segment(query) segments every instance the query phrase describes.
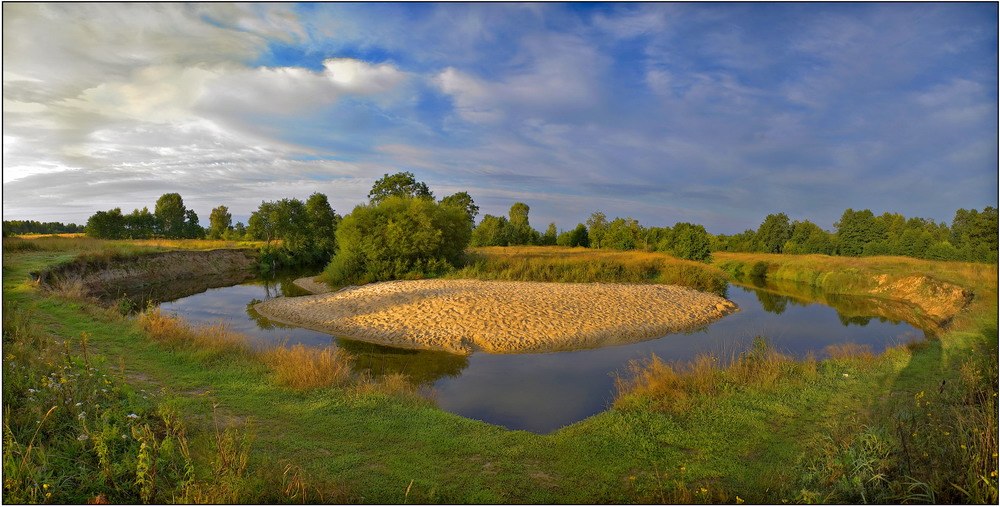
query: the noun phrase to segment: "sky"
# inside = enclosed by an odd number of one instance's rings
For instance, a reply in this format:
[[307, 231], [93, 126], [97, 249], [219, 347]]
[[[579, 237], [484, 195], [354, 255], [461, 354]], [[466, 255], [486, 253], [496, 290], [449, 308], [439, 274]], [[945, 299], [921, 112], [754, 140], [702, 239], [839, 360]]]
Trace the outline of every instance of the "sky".
[[504, 215], [515, 200], [529, 204], [531, 225], [543, 231], [549, 222], [568, 230], [599, 209], [609, 217], [636, 217], [643, 225], [703, 224], [712, 233], [734, 233], [758, 226], [767, 214], [779, 212], [831, 229], [845, 208], [901, 213], [950, 223], [956, 209], [998, 206], [998, 4], [994, 3], [675, 3], [277, 4], [243, 3], [149, 4], [3, 3], [3, 218], [84, 223], [96, 210], [152, 208], [160, 194], [177, 191], [207, 226], [210, 209], [223, 204], [242, 222], [262, 202], [323, 192], [341, 215], [364, 202], [373, 183], [384, 174], [410, 170], [439, 197], [467, 190], [484, 213]]

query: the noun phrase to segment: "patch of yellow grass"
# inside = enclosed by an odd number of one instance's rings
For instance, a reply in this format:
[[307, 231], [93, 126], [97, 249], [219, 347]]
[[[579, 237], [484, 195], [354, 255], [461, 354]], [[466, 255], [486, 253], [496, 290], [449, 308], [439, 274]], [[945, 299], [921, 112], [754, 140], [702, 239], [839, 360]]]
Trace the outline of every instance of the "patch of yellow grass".
[[215, 352], [223, 352], [236, 351], [245, 352], [249, 350], [247, 337], [231, 330], [223, 324], [194, 327], [178, 317], [165, 314], [157, 308], [143, 313], [138, 320], [140, 327], [156, 340], [169, 345], [186, 348], [191, 348]]
[[297, 389], [306, 389], [341, 385], [345, 384], [351, 380], [351, 367], [353, 360], [349, 354], [338, 348], [330, 347], [322, 349], [308, 348], [300, 343], [289, 348], [277, 347], [263, 353], [263, 360], [275, 373], [277, 381], [283, 385]]

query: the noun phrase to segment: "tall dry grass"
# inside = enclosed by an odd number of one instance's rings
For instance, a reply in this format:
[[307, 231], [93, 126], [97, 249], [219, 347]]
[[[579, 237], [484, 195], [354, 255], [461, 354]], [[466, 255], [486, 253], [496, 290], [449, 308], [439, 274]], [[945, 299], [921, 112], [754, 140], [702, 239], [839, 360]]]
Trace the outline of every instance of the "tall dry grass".
[[232, 352], [249, 353], [250, 349], [247, 336], [233, 331], [223, 324], [217, 324], [209, 326], [192, 326], [177, 316], [166, 314], [156, 307], [141, 314], [138, 319], [139, 325], [149, 336], [162, 343], [178, 348], [193, 349], [218, 353], [227, 353]]
[[338, 348], [328, 347], [323, 349], [309, 348], [301, 344], [290, 347], [276, 347], [262, 353], [263, 360], [274, 371], [277, 381], [286, 386], [296, 389], [309, 389], [313, 388], [344, 385], [352, 380], [352, 367], [353, 359], [349, 354]]
[[687, 362], [665, 362], [654, 354], [648, 360], [630, 361], [625, 375], [616, 378], [616, 398], [614, 404], [616, 408], [631, 408], [644, 407], [654, 410], [679, 414], [689, 409], [699, 400], [726, 392], [752, 387], [765, 389], [776, 384], [780, 380], [807, 381], [816, 378], [817, 371], [815, 359], [811, 356], [800, 362], [776, 351], [763, 337], [756, 337], [748, 351], [733, 355], [726, 364], [715, 354], [702, 354]]
[[703, 263], [678, 259], [662, 253], [639, 251], [598, 250], [582, 248], [526, 246], [511, 247], [488, 247], [469, 249], [469, 260], [463, 268], [449, 276], [455, 278], [556, 282], [658, 283], [673, 284], [723, 294], [727, 283], [725, 274], [717, 268]]

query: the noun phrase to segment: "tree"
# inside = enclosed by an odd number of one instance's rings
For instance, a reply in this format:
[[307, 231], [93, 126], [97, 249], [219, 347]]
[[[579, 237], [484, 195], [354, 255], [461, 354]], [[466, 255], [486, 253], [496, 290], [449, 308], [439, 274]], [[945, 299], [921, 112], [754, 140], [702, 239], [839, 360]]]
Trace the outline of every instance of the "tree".
[[527, 204], [520, 202], [515, 202], [511, 207], [509, 211], [509, 225], [508, 240], [510, 245], [520, 245], [537, 244], [540, 240], [540, 235], [529, 224], [528, 217], [530, 209]]
[[222, 205], [213, 209], [210, 214], [210, 224], [207, 236], [210, 239], [220, 239], [231, 228], [232, 222], [232, 216], [226, 206]]
[[849, 208], [842, 214], [841, 219], [836, 224], [839, 255], [858, 256], [862, 255], [867, 244], [885, 239], [884, 232], [876, 221], [873, 213], [867, 209], [857, 212]]
[[593, 248], [602, 248], [604, 237], [607, 231], [608, 225], [606, 216], [603, 212], [595, 211], [591, 215], [586, 222], [590, 243]]
[[168, 238], [179, 238], [183, 236], [185, 231], [185, 212], [187, 211], [181, 197], [178, 193], [168, 193], [163, 195], [156, 201], [154, 212], [160, 234]]
[[673, 253], [676, 257], [698, 261], [707, 261], [710, 256], [710, 250], [709, 246], [710, 242], [709, 235], [703, 226], [689, 223], [676, 223], [672, 229], [674, 238]]
[[781, 253], [785, 243], [791, 239], [792, 235], [792, 227], [789, 222], [789, 217], [783, 213], [769, 214], [758, 229], [755, 236], [758, 251], [770, 253]]
[[472, 198], [468, 193], [463, 191], [444, 197], [440, 202], [441, 204], [446, 205], [456, 206], [464, 210], [467, 214], [471, 225], [475, 223], [475, 218], [478, 214], [479, 208], [474, 202]]
[[555, 245], [557, 240], [558, 235], [556, 225], [555, 223], [550, 223], [545, 233], [541, 237], [540, 244], [545, 245]]
[[399, 172], [391, 175], [386, 174], [374, 184], [368, 195], [369, 200], [371, 204], [377, 204], [383, 200], [391, 196], [426, 198], [434, 198], [432, 193], [424, 182], [417, 182], [412, 172]]
[[970, 210], [960, 209], [956, 212], [952, 225], [950, 243], [961, 251], [961, 257], [969, 261], [996, 262], [998, 253], [998, 209], [991, 207], [986, 207], [981, 213], [974, 209]]
[[125, 232], [125, 221], [120, 208], [115, 208], [109, 211], [98, 211], [88, 219], [85, 229], [86, 234], [91, 237], [102, 239], [123, 239]]
[[144, 239], [153, 237], [156, 229], [156, 218], [145, 206], [142, 210], [134, 209], [132, 213], [124, 216], [124, 237], [131, 239]]
[[413, 276], [419, 277], [444, 271], [459, 263], [472, 235], [466, 212], [454, 206], [443, 205], [430, 199], [407, 196], [390, 196], [375, 203], [358, 206], [340, 222], [336, 232], [338, 251], [325, 270], [323, 276], [327, 282], [337, 285], [363, 283]]
[[190, 239], [200, 239], [204, 237], [205, 231], [199, 224], [199, 219], [194, 210], [185, 210], [185, 219], [183, 223], [183, 228], [182, 237]]
[[575, 247], [579, 246], [584, 247], [589, 247], [589, 238], [587, 228], [583, 223], [577, 225], [574, 229], [559, 234], [557, 238], [557, 244], [561, 246]]
[[248, 221], [247, 230], [247, 234], [254, 240], [264, 240], [268, 246], [272, 240], [277, 239], [276, 233], [279, 221], [277, 204], [273, 202], [266, 202], [262, 201], [257, 210], [252, 213]]
[[483, 218], [480, 223], [472, 232], [471, 241], [471, 245], [476, 247], [493, 246], [507, 246], [510, 244], [508, 235], [510, 229], [508, 221], [505, 217], [499, 217], [487, 214]]
[[305, 213], [307, 218], [309, 233], [312, 239], [312, 254], [315, 260], [325, 263], [329, 262], [336, 250], [336, 243], [335, 232], [341, 217], [332, 209], [326, 196], [321, 193], [314, 193], [307, 200], [305, 204]]
[[602, 241], [602, 246], [620, 250], [633, 250], [638, 246], [641, 234], [641, 227], [637, 220], [630, 217], [624, 218], [616, 218], [609, 223]]

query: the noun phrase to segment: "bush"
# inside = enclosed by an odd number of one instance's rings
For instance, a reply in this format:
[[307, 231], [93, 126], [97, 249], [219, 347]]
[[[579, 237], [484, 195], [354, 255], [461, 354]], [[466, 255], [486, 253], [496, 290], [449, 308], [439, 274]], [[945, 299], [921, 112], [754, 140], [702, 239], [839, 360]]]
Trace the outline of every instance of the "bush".
[[323, 273], [322, 279], [333, 285], [355, 284], [403, 278], [417, 278], [440, 274], [460, 263], [471, 236], [471, 225], [465, 210], [455, 206], [437, 203], [431, 200], [411, 197], [390, 196], [376, 204], [359, 205], [341, 223], [336, 232], [337, 243], [340, 249]]

